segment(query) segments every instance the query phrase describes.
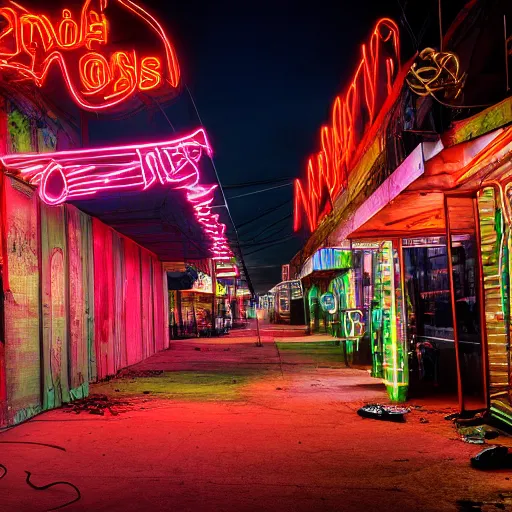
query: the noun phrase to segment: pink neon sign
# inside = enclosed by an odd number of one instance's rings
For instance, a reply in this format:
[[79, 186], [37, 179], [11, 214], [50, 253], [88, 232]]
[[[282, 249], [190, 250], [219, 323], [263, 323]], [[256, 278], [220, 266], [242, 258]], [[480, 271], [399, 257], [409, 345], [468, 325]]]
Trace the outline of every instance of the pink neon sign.
[[47, 205], [58, 205], [67, 201], [91, 198], [110, 190], [144, 191], [156, 184], [184, 190], [188, 201], [192, 204], [197, 219], [212, 243], [211, 248], [214, 257], [219, 259], [230, 258], [232, 254], [225, 234], [226, 226], [219, 222], [219, 216], [212, 213], [211, 207], [217, 185], [205, 185], [200, 183], [199, 161], [204, 152], [210, 156], [212, 152], [204, 129], [199, 129], [186, 137], [158, 143], [88, 149], [80, 149], [50, 153], [30, 154], [14, 154], [0, 157], [0, 161], [6, 171], [19, 174], [31, 184], [38, 186], [38, 194]]

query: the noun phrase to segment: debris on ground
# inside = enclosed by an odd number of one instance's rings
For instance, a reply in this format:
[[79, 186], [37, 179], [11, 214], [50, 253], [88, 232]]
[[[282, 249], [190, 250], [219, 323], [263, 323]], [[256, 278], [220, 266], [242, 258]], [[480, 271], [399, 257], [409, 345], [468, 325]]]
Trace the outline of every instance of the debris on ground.
[[368, 404], [358, 409], [357, 414], [363, 418], [380, 419], [378, 420], [401, 422], [405, 421], [404, 415], [410, 412], [410, 409], [404, 407], [375, 404]]
[[508, 510], [512, 510], [512, 493], [504, 492], [489, 500], [477, 500], [469, 499], [457, 500], [457, 503], [459, 512], [487, 512]]
[[128, 402], [110, 398], [106, 395], [100, 394], [93, 394], [86, 398], [62, 405], [65, 412], [79, 414], [83, 412], [91, 414], [104, 416], [105, 414], [109, 414], [115, 416], [122, 412], [126, 412], [131, 404]]
[[509, 454], [507, 446], [496, 445], [486, 448], [470, 459], [471, 466], [476, 469], [484, 470], [493, 469], [501, 469], [511, 467], [511, 458]]
[[494, 439], [501, 435], [500, 431], [492, 427], [487, 425], [471, 426], [461, 426], [457, 421], [456, 426], [457, 430], [461, 437], [462, 441], [472, 444], [485, 444], [485, 440]]
[[429, 420], [423, 417], [421, 417], [419, 421], [420, 423], [425, 424], [429, 423]]
[[479, 412], [467, 417], [463, 416], [457, 417], [456, 422], [461, 426], [474, 426], [483, 425], [488, 419], [488, 415], [484, 412]]
[[155, 377], [160, 376], [164, 373], [163, 370], [139, 370], [127, 369], [119, 372], [117, 375], [118, 378], [133, 378], [131, 379], [140, 378]]

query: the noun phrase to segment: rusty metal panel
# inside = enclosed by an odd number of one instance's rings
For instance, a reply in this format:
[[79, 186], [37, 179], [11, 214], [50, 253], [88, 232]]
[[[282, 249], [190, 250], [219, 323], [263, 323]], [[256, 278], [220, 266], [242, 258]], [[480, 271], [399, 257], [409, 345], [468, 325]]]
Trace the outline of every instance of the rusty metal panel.
[[152, 256], [147, 250], [141, 250], [141, 284], [142, 288], [141, 299], [142, 327], [142, 357], [146, 358], [155, 353], [154, 334], [153, 301], [152, 262]]
[[142, 341], [142, 307], [141, 266], [141, 250], [139, 246], [127, 238], [125, 244], [126, 293], [127, 298], [126, 305], [126, 338], [127, 360], [129, 366], [143, 360]]
[[39, 293], [40, 289], [38, 247], [38, 213], [36, 196], [30, 188], [14, 179], [6, 177], [4, 181], [5, 189], [5, 234], [6, 260], [4, 264], [7, 270], [8, 280], [4, 283], [5, 291], [5, 366], [6, 391], [8, 402], [6, 417], [3, 422], [9, 424], [16, 424], [41, 411], [40, 368], [40, 306]]
[[160, 351], [168, 348], [168, 313], [167, 313], [165, 297], [167, 296], [167, 277], [163, 270], [162, 263], [155, 258], [153, 261], [153, 301], [154, 321], [155, 343], [155, 351]]
[[89, 351], [88, 328], [88, 314], [87, 307], [89, 290], [86, 272], [88, 257], [88, 249], [84, 239], [89, 234], [83, 228], [88, 216], [69, 204], [66, 208], [67, 226], [67, 241], [69, 285], [68, 289], [69, 299], [69, 348], [70, 394], [72, 399], [79, 399], [88, 395], [89, 385]]
[[41, 278], [42, 300], [42, 336], [43, 358], [43, 409], [49, 409], [60, 406], [64, 402], [69, 402], [68, 347], [67, 304], [67, 254], [65, 230], [65, 213], [64, 206], [48, 206], [41, 203]]
[[113, 269], [114, 273], [115, 292], [114, 313], [114, 337], [113, 342], [114, 358], [116, 371], [127, 366], [126, 339], [126, 309], [125, 276], [125, 254], [124, 252], [125, 238], [113, 231], [113, 251], [114, 265]]
[[94, 265], [94, 302], [95, 314], [94, 333], [96, 356], [97, 378], [102, 379], [115, 374], [113, 343], [114, 335], [114, 309], [115, 287], [113, 268], [113, 251], [112, 230], [100, 221], [94, 218], [93, 223]]
[[85, 287], [85, 291], [86, 325], [88, 364], [88, 370], [89, 382], [94, 382], [97, 378], [96, 353], [94, 338], [95, 327], [94, 318], [95, 307], [94, 300], [94, 253], [93, 230], [92, 218], [89, 215], [81, 214], [81, 227], [83, 235], [82, 239], [83, 277], [82, 281]]
[[478, 204], [481, 238], [481, 255], [483, 271], [485, 298], [485, 310], [489, 374], [489, 395], [492, 414], [506, 422], [512, 424], [512, 408], [510, 398], [510, 356], [509, 352], [510, 334], [508, 325], [510, 320], [508, 288], [508, 253], [506, 240], [509, 227], [505, 227], [504, 214], [500, 208], [501, 202], [497, 196], [499, 192], [490, 187], [482, 190], [478, 198]]

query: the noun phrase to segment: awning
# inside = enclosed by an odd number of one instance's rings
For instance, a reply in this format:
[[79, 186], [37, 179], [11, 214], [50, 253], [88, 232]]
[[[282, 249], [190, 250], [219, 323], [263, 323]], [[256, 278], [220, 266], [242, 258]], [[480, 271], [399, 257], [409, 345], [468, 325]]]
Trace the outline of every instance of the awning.
[[348, 248], [321, 248], [314, 253], [311, 257], [307, 259], [297, 276], [300, 279], [313, 274], [325, 273], [327, 271], [339, 270], [340, 271], [352, 268], [352, 251]]
[[409, 185], [422, 176], [425, 170], [425, 161], [431, 158], [443, 149], [441, 141], [434, 143], [425, 142], [418, 145], [402, 163], [363, 204], [334, 231], [332, 239], [341, 241], [349, 238], [351, 234], [362, 226], [384, 208], [395, 200]]
[[[406, 188], [382, 206], [383, 198], [371, 196], [367, 202], [370, 206], [378, 202], [379, 208], [375, 208], [375, 213], [363, 223], [355, 222], [349, 226], [341, 226], [336, 235], [347, 236], [352, 239], [375, 239], [404, 238], [416, 236], [432, 236], [445, 235], [446, 231], [444, 215], [444, 198], [446, 194], [458, 196], [451, 199], [450, 216], [463, 229], [466, 208], [463, 197], [497, 181], [505, 182], [512, 177], [512, 127], [497, 130], [470, 141], [445, 149], [426, 162], [424, 172]], [[471, 228], [473, 220], [468, 218], [467, 229]], [[365, 215], [370, 211], [370, 207], [366, 208]]]

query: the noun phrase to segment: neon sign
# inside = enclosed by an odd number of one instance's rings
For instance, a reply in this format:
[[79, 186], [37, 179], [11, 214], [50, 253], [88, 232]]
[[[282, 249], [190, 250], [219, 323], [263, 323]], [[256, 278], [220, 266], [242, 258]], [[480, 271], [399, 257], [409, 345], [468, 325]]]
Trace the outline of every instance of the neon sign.
[[67, 201], [92, 198], [112, 190], [143, 191], [158, 184], [184, 190], [188, 201], [192, 204], [196, 218], [211, 241], [212, 258], [221, 259], [229, 259], [233, 257], [225, 234], [226, 226], [219, 222], [219, 215], [213, 214], [211, 207], [217, 185], [204, 185], [200, 183], [199, 161], [204, 152], [211, 156], [212, 152], [204, 129], [199, 129], [189, 135], [181, 138], [159, 143], [63, 151], [51, 153], [27, 154], [13, 154], [0, 157], [0, 162], [6, 171], [19, 174], [32, 185], [38, 186], [38, 194], [47, 205], [58, 205]]
[[363, 319], [364, 317], [362, 311], [357, 309], [347, 309], [340, 311], [341, 315], [340, 316], [341, 324], [345, 339], [359, 339], [364, 336], [365, 332], [365, 325]]
[[[137, 93], [155, 91], [166, 83], [172, 88], [178, 88], [180, 76], [178, 61], [174, 50], [161, 26], [153, 16], [130, 0], [85, 0], [80, 14], [64, 8], [59, 19], [51, 19], [46, 15], [32, 13], [16, 2], [10, 1], [10, 7], [0, 7], [0, 72], [13, 72], [16, 79], [33, 81], [38, 87], [43, 87], [52, 68], [58, 66], [73, 100], [83, 109], [98, 111], [118, 105]], [[164, 48], [160, 55], [140, 54], [134, 49], [107, 52], [110, 34], [106, 11], [110, 11], [109, 2], [128, 11], [141, 21], [158, 37]]]
[[[307, 164], [306, 183], [299, 179], [295, 179], [294, 192], [294, 231], [300, 230], [304, 216], [307, 220], [308, 227], [312, 233], [330, 208], [322, 208], [322, 195], [325, 190], [331, 203], [347, 186], [348, 176], [355, 162], [357, 151], [368, 129], [374, 122], [380, 108], [391, 91], [400, 63], [399, 40], [399, 29], [395, 22], [387, 18], [383, 18], [377, 23], [367, 46], [362, 44], [362, 56], [351, 83], [343, 96], [336, 97], [332, 109], [330, 125], [322, 127], [320, 135], [321, 147], [320, 152], [310, 157]], [[384, 89], [380, 84], [386, 84]]]
[[338, 308], [338, 302], [336, 297], [332, 292], [328, 292], [321, 295], [320, 300], [320, 305], [323, 311], [333, 315], [337, 312]]

